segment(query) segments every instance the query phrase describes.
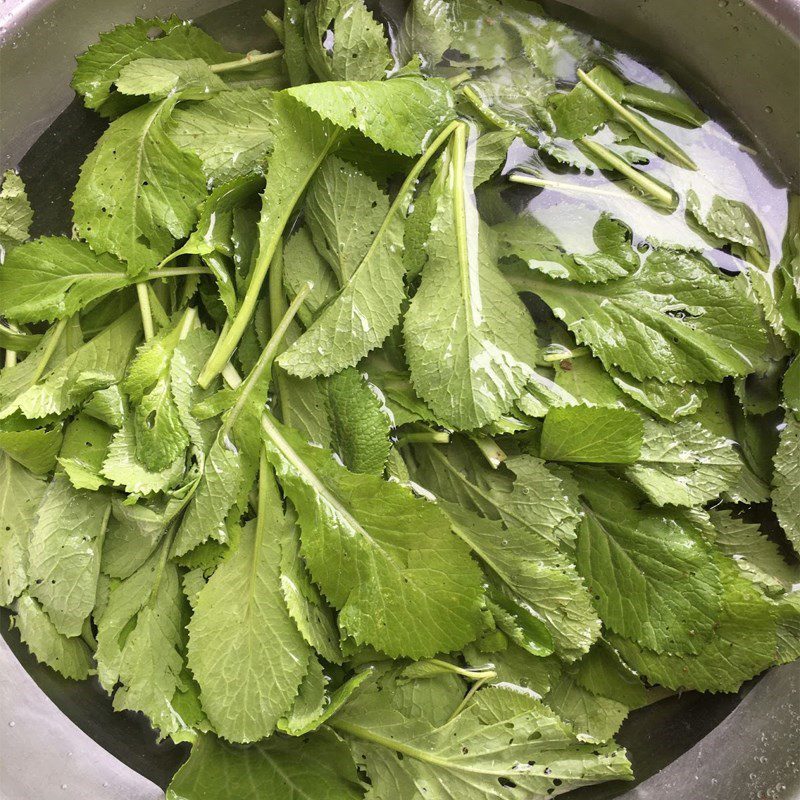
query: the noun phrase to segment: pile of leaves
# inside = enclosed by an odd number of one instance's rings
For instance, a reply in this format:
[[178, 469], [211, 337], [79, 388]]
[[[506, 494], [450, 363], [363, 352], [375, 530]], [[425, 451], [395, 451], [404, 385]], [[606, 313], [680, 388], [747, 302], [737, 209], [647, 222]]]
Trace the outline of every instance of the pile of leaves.
[[[20, 176], [7, 172], [0, 195], [0, 347], [0, 598], [35, 658], [72, 679], [96, 676], [117, 709], [144, 713], [160, 736], [194, 744], [167, 797], [474, 800], [546, 797], [586, 783], [632, 777], [626, 754], [613, 738], [629, 712], [683, 689], [731, 692], [764, 669], [799, 657], [800, 450], [800, 207], [794, 197], [781, 253], [743, 197], [707, 193], [696, 146], [710, 122], [675, 86], [634, 83], [613, 51], [516, 0], [413, 1], [390, 49], [386, 28], [359, 0], [287, 0], [283, 17], [264, 17], [280, 50], [231, 53], [197, 27], [174, 18], [137, 20], [105, 34], [79, 60], [72, 86], [109, 124], [82, 168], [72, 199], [74, 236], [27, 239], [33, 215]], [[580, 224], [576, 196], [595, 208], [587, 243], [566, 248], [560, 232], [522, 208], [532, 198], [552, 198], [568, 229]], [[662, 221], [661, 237], [628, 224], [634, 219]], [[604, 197], [618, 213], [590, 203]]]

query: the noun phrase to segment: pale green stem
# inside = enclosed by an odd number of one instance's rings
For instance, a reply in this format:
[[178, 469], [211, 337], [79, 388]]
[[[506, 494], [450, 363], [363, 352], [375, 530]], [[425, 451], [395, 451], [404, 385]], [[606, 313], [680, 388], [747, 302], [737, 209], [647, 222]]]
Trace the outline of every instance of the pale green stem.
[[507, 178], [512, 182], [542, 188], [548, 188], [567, 193], [573, 192], [600, 195], [610, 197], [617, 199], [628, 199], [628, 195], [621, 191], [570, 183], [549, 180], [539, 178], [522, 173], [512, 173]]
[[471, 73], [465, 70], [450, 78], [447, 81], [451, 88], [455, 89], [463, 83], [471, 78]]
[[4, 358], [4, 367], [9, 368], [15, 366], [17, 363], [17, 352], [13, 350], [6, 350]]
[[456, 718], [467, 706], [475, 694], [486, 682], [489, 678], [484, 678], [479, 680], [472, 685], [461, 702], [453, 712], [448, 719], [448, 722]]
[[492, 468], [496, 469], [507, 459], [507, 455], [496, 443], [491, 437], [480, 434], [469, 434], [469, 438], [473, 441], [482, 453]]
[[578, 140], [591, 152], [599, 157], [617, 171], [628, 178], [642, 190], [664, 206], [671, 207], [675, 205], [675, 198], [670, 191], [643, 173], [635, 169], [623, 159], [604, 146], [588, 138]]
[[223, 437], [229, 432], [257, 383], [265, 371], [271, 369], [272, 363], [277, 354], [283, 338], [298, 310], [313, 287], [313, 283], [307, 282], [301, 289], [290, 305], [247, 378], [240, 394], [227, 417], [223, 429]]
[[495, 678], [497, 674], [495, 670], [481, 670], [464, 668], [436, 658], [426, 659], [426, 662], [449, 670], [469, 680], [474, 681], [487, 680]]
[[141, 281], [147, 281], [162, 278], [169, 278], [190, 275], [212, 275], [213, 273], [209, 268], [202, 266], [185, 266], [187, 267], [166, 268], [153, 270], [139, 279]]
[[598, 84], [582, 70], [578, 68], [577, 73], [580, 80], [620, 117], [642, 136], [652, 142], [664, 152], [669, 154], [682, 165], [695, 171], [698, 167], [691, 159], [660, 132], [645, 125], [640, 118], [609, 94]]
[[195, 325], [198, 315], [196, 308], [192, 307], [189, 307], [184, 314], [181, 322], [181, 326], [179, 332], [179, 340], [184, 341]]
[[541, 361], [547, 364], [554, 363], [586, 355], [590, 353], [589, 347], [578, 347], [570, 349], [565, 347], [562, 349], [548, 351], [547, 347], [541, 354]]
[[450, 433], [446, 431], [429, 431], [427, 432], [411, 432], [403, 434], [397, 439], [397, 446], [403, 446], [409, 444], [446, 444], [450, 442]]
[[242, 379], [238, 372], [231, 362], [228, 362], [223, 369], [221, 373], [223, 379], [231, 389], [236, 389], [243, 383]]
[[141, 315], [145, 341], [151, 340], [154, 335], [154, 328], [147, 283], [139, 283], [136, 286]]
[[48, 344], [42, 355], [36, 370], [31, 380], [31, 384], [36, 383], [45, 371], [49, 361], [53, 354], [66, 327], [68, 319], [62, 319], [57, 323], [55, 332]]
[[245, 55], [242, 59], [216, 64], [210, 66], [211, 71], [215, 73], [220, 73], [234, 70], [250, 66], [254, 64], [273, 60], [283, 55], [284, 50], [280, 49], [269, 53], [259, 53], [254, 51]]

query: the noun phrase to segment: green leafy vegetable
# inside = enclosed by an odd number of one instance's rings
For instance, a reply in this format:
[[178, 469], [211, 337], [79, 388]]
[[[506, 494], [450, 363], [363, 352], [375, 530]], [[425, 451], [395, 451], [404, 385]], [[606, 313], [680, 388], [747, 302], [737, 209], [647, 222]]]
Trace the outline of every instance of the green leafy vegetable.
[[540, 444], [540, 455], [547, 460], [583, 463], [632, 463], [639, 460], [642, 449], [644, 427], [641, 418], [633, 412], [618, 408], [608, 408], [580, 405], [562, 408], [552, 408], [545, 417]]
[[[461, 429], [477, 428], [495, 420], [523, 393], [532, 369], [528, 361], [536, 344], [533, 322], [495, 265], [489, 231], [480, 227], [476, 211], [465, 194], [464, 167], [466, 156], [466, 135], [464, 127], [458, 126], [440, 168], [434, 189], [438, 199], [428, 244], [428, 261], [423, 271], [421, 283], [405, 317], [404, 334], [407, 356], [415, 389], [440, 419]], [[478, 236], [467, 236], [471, 228]]]
[[[668, 76], [518, 0], [412, 0], [400, 15], [362, 0], [285, 0], [281, 18], [269, 10], [245, 38], [263, 50], [231, 53], [196, 26], [175, 17], [139, 19], [112, 29], [80, 55], [72, 83], [86, 106], [108, 119], [72, 188], [30, 155], [3, 178], [0, 199], [0, 597], [32, 658], [70, 679], [97, 677], [114, 709], [143, 716], [156, 733], [191, 751], [166, 790], [168, 800], [531, 800], [633, 775], [621, 741], [642, 728], [638, 710], [684, 689], [734, 692], [762, 670], [800, 658], [798, 469], [800, 422], [800, 204], [763, 171], [756, 153], [706, 117]], [[62, 119], [47, 135], [54, 148], [72, 152], [82, 141], [62, 141]], [[72, 190], [72, 219], [49, 213]]]
[[295, 434], [265, 417], [263, 421], [267, 452], [290, 499], [298, 510], [302, 549], [312, 576], [332, 603], [340, 610], [339, 625], [359, 642], [372, 645], [395, 657], [401, 654], [419, 658], [461, 647], [476, 636], [479, 623], [480, 577], [476, 567], [459, 541], [450, 532], [445, 518], [434, 506], [412, 496], [407, 490], [366, 475], [356, 475], [337, 465], [328, 452], [307, 445]]

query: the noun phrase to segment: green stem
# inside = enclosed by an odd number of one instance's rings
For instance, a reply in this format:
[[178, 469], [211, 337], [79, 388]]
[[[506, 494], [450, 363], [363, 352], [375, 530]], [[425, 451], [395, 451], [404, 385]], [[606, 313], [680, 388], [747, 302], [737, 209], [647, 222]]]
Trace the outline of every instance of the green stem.
[[581, 138], [579, 142], [595, 155], [599, 157], [617, 171], [628, 178], [644, 192], [663, 205], [669, 207], [673, 207], [676, 200], [670, 191], [643, 173], [637, 170], [606, 147], [588, 138]]
[[459, 667], [459, 666], [436, 658], [426, 659], [426, 662], [448, 670], [465, 678], [472, 681], [477, 681], [495, 678], [497, 674], [495, 670], [483, 670]]
[[203, 388], [207, 388], [213, 378], [220, 373], [226, 362], [230, 359], [255, 311], [266, 275], [282, 237], [283, 231], [296, 204], [318, 167], [337, 142], [342, 132], [333, 132], [329, 138], [326, 146], [320, 153], [312, 169], [307, 172], [306, 180], [298, 182], [293, 196], [286, 200], [278, 218], [262, 242], [259, 236], [259, 251], [241, 305], [226, 334], [221, 336], [198, 378], [198, 384]]
[[410, 444], [448, 444], [450, 441], [450, 433], [446, 431], [429, 431], [427, 432], [412, 432], [406, 433], [397, 438], [397, 445], [402, 446]]
[[209, 268], [202, 266], [188, 266], [182, 267], [156, 269], [143, 276], [139, 280], [143, 282], [161, 278], [168, 278], [191, 275], [212, 275], [213, 273]]
[[283, 55], [284, 50], [280, 49], [269, 53], [260, 53], [256, 51], [252, 51], [239, 60], [232, 61], [215, 64], [210, 66], [211, 71], [217, 74], [250, 66], [254, 64], [273, 60]]
[[489, 678], [483, 678], [474, 683], [464, 697], [461, 702], [452, 713], [448, 719], [448, 722], [454, 719], [464, 710], [471, 700], [476, 692], [484, 685]]
[[15, 366], [17, 363], [17, 352], [13, 350], [6, 349], [4, 357], [4, 367], [9, 368]]
[[541, 356], [541, 361], [545, 364], [550, 364], [586, 355], [590, 353], [589, 348], [580, 346], [571, 349], [561, 345], [551, 345], [543, 349]]
[[154, 335], [154, 327], [147, 283], [138, 283], [136, 287], [142, 320], [143, 329], [145, 341], [151, 340]]
[[544, 179], [539, 178], [522, 173], [512, 173], [507, 178], [512, 182], [542, 188], [548, 188], [567, 193], [575, 192], [599, 195], [610, 197], [617, 199], [627, 199], [628, 195], [621, 191], [606, 189], [598, 187], [588, 186]]
[[458, 87], [463, 83], [471, 78], [471, 74], [469, 71], [465, 70], [450, 78], [446, 80], [450, 86], [450, 87], [454, 89]]
[[577, 73], [580, 80], [618, 115], [622, 119], [642, 136], [664, 152], [672, 156], [677, 162], [691, 170], [696, 170], [697, 166], [686, 154], [658, 130], [645, 124], [642, 120], [608, 93], [582, 70], [578, 68]]
[[480, 434], [469, 434], [468, 436], [479, 449], [491, 466], [496, 469], [507, 459], [507, 455], [496, 443], [491, 437]]
[[263, 17], [265, 24], [273, 31], [280, 42], [283, 45], [285, 41], [285, 30], [283, 20], [272, 12], [268, 10]]
[[33, 375], [30, 381], [31, 385], [36, 383], [42, 375], [46, 369], [49, 361], [53, 354], [66, 327], [68, 319], [63, 319], [58, 322], [54, 333], [43, 352], [36, 370]]
[[229, 432], [257, 383], [265, 371], [271, 369], [272, 363], [278, 352], [283, 338], [298, 310], [313, 287], [312, 282], [307, 282], [301, 289], [290, 305], [245, 381], [243, 388], [236, 402], [227, 416], [222, 432], [223, 438]]
[[222, 370], [221, 375], [223, 379], [231, 389], [237, 389], [243, 382], [241, 377], [236, 369], [231, 362], [228, 362]]
[[192, 307], [188, 307], [181, 321], [181, 326], [179, 332], [179, 340], [181, 341], [185, 340], [195, 325], [198, 315], [196, 308]]

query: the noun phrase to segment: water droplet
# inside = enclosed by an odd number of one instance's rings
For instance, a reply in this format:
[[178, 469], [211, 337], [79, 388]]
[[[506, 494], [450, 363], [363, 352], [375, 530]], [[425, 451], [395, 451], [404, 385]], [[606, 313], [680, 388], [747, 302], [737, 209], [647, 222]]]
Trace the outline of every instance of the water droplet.
[[773, 113], [773, 109], [771, 106], [767, 105], [764, 110], [765, 110], [765, 112], [769, 114]]
[[11, 728], [15, 727], [16, 724], [15, 721], [10, 721], [8, 724]]

